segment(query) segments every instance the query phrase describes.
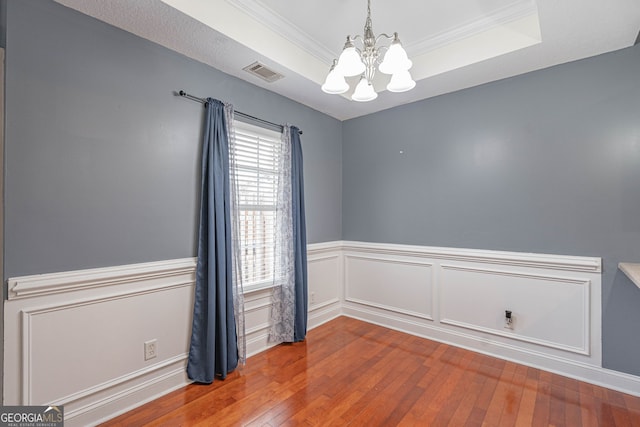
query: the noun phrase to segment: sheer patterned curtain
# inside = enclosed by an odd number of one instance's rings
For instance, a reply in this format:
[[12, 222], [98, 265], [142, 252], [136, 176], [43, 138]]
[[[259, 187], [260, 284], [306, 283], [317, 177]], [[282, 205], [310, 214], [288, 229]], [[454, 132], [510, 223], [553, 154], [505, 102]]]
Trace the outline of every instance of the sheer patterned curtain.
[[306, 232], [304, 216], [304, 203], [302, 173], [302, 155], [298, 128], [287, 125], [283, 128], [279, 167], [277, 210], [277, 230], [275, 244], [275, 257], [274, 268], [275, 286], [273, 290], [272, 315], [272, 325], [269, 338], [271, 342], [293, 342], [305, 340], [307, 325], [307, 277], [306, 254]]
[[240, 258], [235, 255], [237, 247], [232, 218], [237, 217], [234, 206], [235, 194], [235, 185], [231, 183], [229, 147], [233, 132], [233, 107], [208, 97], [205, 106], [205, 119], [203, 135], [202, 160], [201, 198], [196, 277], [192, 331], [187, 371], [189, 378], [199, 383], [212, 383], [215, 377], [225, 378], [244, 358], [244, 314], [242, 305], [242, 284], [238, 274]]
[[278, 180], [278, 189], [276, 219], [276, 230], [274, 266], [274, 284], [272, 302], [272, 325], [269, 338], [270, 342], [294, 342], [295, 299], [294, 278], [295, 278], [294, 263], [292, 209], [291, 208], [292, 197], [291, 178], [291, 158], [290, 127], [284, 125], [281, 142], [278, 169], [279, 173]]
[[[233, 288], [233, 301], [236, 325], [237, 341], [239, 364], [243, 366], [246, 362], [246, 337], [242, 264], [242, 252], [240, 230], [240, 217], [239, 210], [240, 196], [239, 181], [237, 175], [238, 170], [236, 166], [237, 156], [237, 150], [234, 149], [230, 151], [229, 162], [230, 189], [232, 236]], [[229, 105], [225, 110], [227, 127], [229, 138], [229, 146], [234, 147], [236, 143], [236, 138], [234, 124], [234, 113], [233, 106]]]

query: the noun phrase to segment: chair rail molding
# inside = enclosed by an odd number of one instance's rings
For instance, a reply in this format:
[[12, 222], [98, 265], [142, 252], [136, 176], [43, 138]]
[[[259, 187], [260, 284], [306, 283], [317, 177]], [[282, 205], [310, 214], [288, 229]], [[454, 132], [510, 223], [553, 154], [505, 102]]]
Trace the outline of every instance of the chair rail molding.
[[196, 258], [185, 258], [172, 260], [93, 269], [25, 276], [8, 279], [9, 301], [22, 298], [44, 296], [57, 293], [70, 292], [99, 287], [111, 286], [126, 283], [149, 281], [155, 279], [173, 277], [193, 273], [196, 265]]

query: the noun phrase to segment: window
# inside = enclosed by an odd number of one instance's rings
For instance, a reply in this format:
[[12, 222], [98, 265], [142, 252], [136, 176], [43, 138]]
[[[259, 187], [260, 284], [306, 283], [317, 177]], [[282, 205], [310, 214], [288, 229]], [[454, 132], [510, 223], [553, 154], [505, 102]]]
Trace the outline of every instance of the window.
[[231, 172], [236, 180], [239, 196], [237, 201], [238, 209], [238, 225], [242, 258], [242, 282], [245, 290], [258, 288], [271, 285], [274, 277], [274, 264], [275, 246], [279, 156], [281, 145], [281, 137], [280, 133], [235, 120], [235, 142], [230, 148], [230, 154], [235, 159], [235, 173]]

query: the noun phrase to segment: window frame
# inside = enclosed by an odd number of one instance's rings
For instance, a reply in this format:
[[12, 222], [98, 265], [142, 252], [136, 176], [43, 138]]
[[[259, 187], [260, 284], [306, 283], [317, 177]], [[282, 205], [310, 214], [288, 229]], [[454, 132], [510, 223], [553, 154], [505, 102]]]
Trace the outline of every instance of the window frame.
[[[254, 138], [261, 139], [274, 142], [273, 146], [281, 151], [282, 137], [281, 132], [236, 119], [235, 117], [233, 125], [234, 133], [234, 139], [233, 144], [237, 144], [238, 134], [244, 134]], [[272, 288], [277, 286], [277, 281], [272, 272], [271, 277], [246, 283], [243, 275], [243, 293], [249, 293]], [[247, 209], [241, 209], [241, 207], [256, 207], [260, 206], [260, 202], [253, 205], [241, 203], [241, 195], [240, 186], [238, 186], [238, 198], [236, 205], [238, 212], [237, 224], [240, 228], [241, 217], [240, 212]], [[259, 209], [257, 210], [274, 211], [272, 228], [273, 226], [275, 232], [277, 218], [276, 214], [277, 210], [277, 188], [275, 188], [274, 195], [273, 204], [264, 206], [272, 206], [274, 209]], [[276, 182], [280, 173], [278, 169], [279, 159], [276, 157], [274, 161], [273, 174], [275, 178]], [[251, 168], [243, 167], [236, 167], [236, 170], [249, 170], [254, 168], [258, 172], [267, 170], [259, 165]], [[239, 251], [242, 255], [241, 263], [244, 275], [246, 257], [244, 253], [244, 249], [242, 246]], [[229, 154], [230, 156], [234, 155], [235, 147], [230, 147]], [[232, 171], [230, 179], [236, 178], [236, 171]], [[230, 163], [235, 166], [235, 161]], [[238, 185], [236, 182], [231, 185]], [[238, 229], [238, 234], [242, 231]], [[275, 249], [274, 252], [272, 256], [275, 256]]]

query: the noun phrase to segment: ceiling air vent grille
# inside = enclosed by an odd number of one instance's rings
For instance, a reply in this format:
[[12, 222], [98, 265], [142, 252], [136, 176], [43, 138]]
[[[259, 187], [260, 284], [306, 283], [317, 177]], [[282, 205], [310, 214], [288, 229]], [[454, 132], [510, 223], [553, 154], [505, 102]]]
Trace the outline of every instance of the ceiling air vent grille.
[[270, 69], [263, 64], [258, 62], [254, 62], [254, 63], [242, 69], [268, 82], [273, 82], [280, 79], [285, 76]]

